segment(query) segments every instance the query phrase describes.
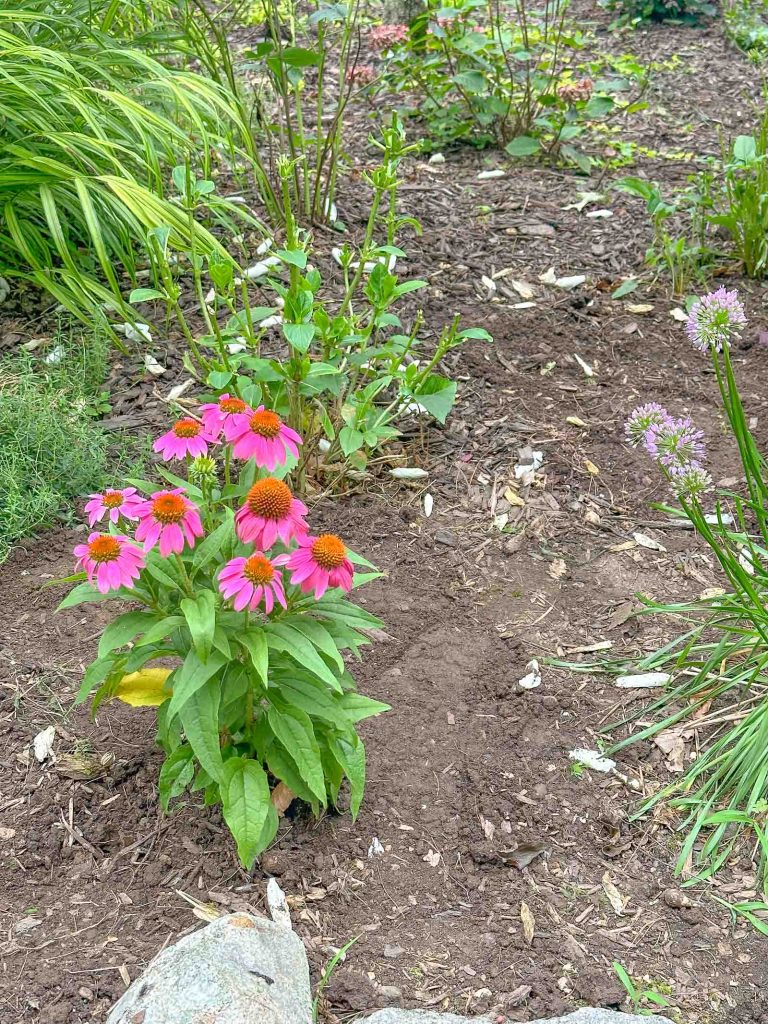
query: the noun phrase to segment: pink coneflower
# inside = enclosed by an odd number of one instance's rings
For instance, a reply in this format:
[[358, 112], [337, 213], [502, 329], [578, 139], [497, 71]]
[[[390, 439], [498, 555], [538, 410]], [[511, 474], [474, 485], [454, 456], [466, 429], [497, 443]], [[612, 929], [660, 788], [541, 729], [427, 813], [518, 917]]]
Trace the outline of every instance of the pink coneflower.
[[371, 83], [376, 79], [377, 75], [376, 69], [371, 64], [358, 64], [349, 68], [346, 73], [346, 81], [351, 84], [355, 84], [363, 86]]
[[239, 538], [246, 543], [253, 542], [259, 549], [268, 550], [278, 538], [286, 545], [294, 538], [301, 538], [309, 531], [303, 517], [307, 512], [306, 506], [292, 495], [290, 488], [282, 481], [269, 477], [256, 482], [249, 490], [244, 504], [235, 515], [236, 530]]
[[347, 550], [344, 544], [336, 535], [324, 534], [317, 537], [306, 536], [298, 539], [299, 547], [292, 552], [286, 564], [287, 568], [292, 571], [291, 584], [300, 585], [302, 591], [306, 593], [314, 590], [316, 600], [320, 599], [329, 587], [339, 587], [347, 592], [351, 590], [353, 579], [353, 566], [347, 555]]
[[200, 408], [204, 427], [207, 433], [217, 438], [223, 433], [225, 440], [232, 441], [233, 431], [237, 432], [237, 416], [252, 415], [253, 410], [239, 397], [228, 394], [222, 394], [217, 402], [204, 404]]
[[124, 587], [132, 589], [145, 563], [145, 555], [129, 538], [119, 535], [101, 534], [95, 532], [89, 535], [87, 543], [77, 545], [74, 549], [78, 568], [82, 568], [87, 574], [89, 582], [95, 585], [101, 594]]
[[283, 465], [287, 460], [288, 452], [298, 459], [298, 445], [303, 443], [301, 437], [293, 430], [284, 424], [277, 414], [260, 406], [254, 411], [237, 416], [233, 424], [232, 434], [233, 454], [235, 458], [244, 459], [254, 458], [258, 466], [273, 471], [278, 464]]
[[398, 44], [407, 40], [409, 33], [408, 26], [404, 24], [387, 24], [371, 28], [368, 37], [369, 44], [374, 49], [380, 51], [384, 51], [392, 48]]
[[183, 459], [187, 456], [195, 457], [207, 454], [209, 444], [215, 443], [216, 437], [209, 434], [202, 423], [195, 419], [189, 417], [178, 420], [168, 432], [157, 439], [153, 445], [153, 450], [161, 454], [164, 460]]
[[139, 518], [138, 509], [144, 502], [143, 497], [137, 495], [136, 488], [131, 487], [123, 489], [110, 489], [102, 493], [96, 493], [89, 495], [89, 500], [85, 505], [89, 526], [92, 526], [107, 516], [112, 523], [117, 523], [120, 517], [129, 520], [135, 520]]
[[236, 611], [242, 611], [247, 607], [250, 612], [256, 610], [263, 598], [266, 614], [271, 613], [276, 600], [283, 608], [287, 607], [281, 576], [275, 567], [284, 565], [290, 557], [286, 554], [279, 555], [270, 560], [262, 551], [257, 551], [248, 557], [238, 557], [231, 560], [225, 565], [219, 574], [219, 588], [226, 600], [233, 600], [233, 606]]
[[139, 513], [141, 521], [136, 530], [136, 540], [143, 543], [146, 551], [159, 544], [160, 555], [165, 558], [172, 553], [181, 553], [186, 543], [194, 548], [196, 538], [203, 536], [203, 529], [198, 509], [184, 494], [182, 488], [172, 490], [156, 492], [143, 504]]

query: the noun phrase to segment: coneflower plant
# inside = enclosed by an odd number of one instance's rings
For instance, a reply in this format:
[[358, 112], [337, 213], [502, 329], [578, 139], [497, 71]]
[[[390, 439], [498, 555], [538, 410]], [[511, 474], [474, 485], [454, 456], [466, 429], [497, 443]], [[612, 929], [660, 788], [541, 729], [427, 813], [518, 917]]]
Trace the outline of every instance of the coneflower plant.
[[276, 836], [280, 810], [297, 797], [317, 812], [339, 801], [343, 781], [347, 779], [351, 814], [357, 816], [365, 785], [365, 750], [356, 728], [358, 721], [388, 710], [387, 705], [359, 694], [344, 656], [358, 656], [380, 621], [347, 599], [352, 588], [381, 574], [355, 571], [355, 563], [374, 568], [333, 533], [312, 533], [306, 508], [283, 479], [295, 464], [302, 438], [269, 409], [254, 407], [225, 395], [180, 420], [155, 441], [155, 450], [184, 477], [162, 466], [165, 488], [138, 479], [91, 495], [85, 509], [91, 531], [75, 549], [77, 585], [59, 607], [118, 598], [132, 607], [112, 620], [101, 635], [97, 657], [85, 673], [78, 700], [91, 698], [94, 715], [107, 699], [157, 708], [159, 742], [167, 756], [159, 777], [160, 802], [166, 810], [174, 799], [199, 792], [206, 805], [220, 804], [243, 864], [248, 868]]

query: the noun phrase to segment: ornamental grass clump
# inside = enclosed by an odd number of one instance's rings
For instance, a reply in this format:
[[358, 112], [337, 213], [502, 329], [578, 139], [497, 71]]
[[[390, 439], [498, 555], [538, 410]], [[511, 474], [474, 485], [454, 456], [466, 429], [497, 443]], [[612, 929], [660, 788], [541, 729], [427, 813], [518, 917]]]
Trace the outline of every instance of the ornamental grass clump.
[[278, 826], [278, 808], [297, 796], [316, 812], [338, 802], [346, 778], [352, 815], [357, 816], [365, 785], [365, 751], [355, 723], [389, 708], [358, 693], [345, 659], [357, 656], [380, 621], [347, 599], [353, 587], [379, 575], [376, 571], [355, 575], [355, 564], [373, 567], [332, 533], [312, 533], [306, 508], [283, 479], [296, 463], [302, 438], [273, 411], [228, 394], [200, 407], [201, 418], [186, 416], [155, 442], [155, 449], [171, 467], [161, 466], [164, 489], [140, 479], [90, 496], [85, 509], [91, 532], [75, 549], [77, 585], [61, 603], [60, 608], [115, 598], [130, 602], [131, 608], [115, 617], [101, 635], [97, 657], [85, 673], [78, 700], [91, 698], [94, 715], [105, 701], [117, 698], [132, 706], [157, 708], [158, 740], [166, 755], [159, 779], [160, 801], [166, 812], [172, 800], [201, 792], [206, 805], [219, 803], [246, 868], [274, 839]]
[[[661, 604], [643, 598], [643, 613], [671, 615], [685, 623], [684, 631], [662, 648], [635, 662], [599, 666], [625, 672], [661, 672], [670, 677], [660, 697], [618, 725], [642, 722], [641, 728], [612, 748], [615, 752], [628, 744], [666, 732], [696, 729], [698, 748], [676, 780], [653, 793], [637, 811], [642, 815], [665, 801], [681, 812], [676, 826], [687, 833], [677, 870], [699, 869], [694, 881], [713, 875], [736, 849], [759, 861], [764, 900], [755, 904], [734, 904], [734, 909], [765, 930], [754, 910], [766, 908], [768, 841], [764, 826], [768, 796], [768, 467], [754, 440], [742, 404], [730, 350], [748, 323], [738, 293], [721, 288], [694, 302], [685, 328], [692, 344], [712, 360], [726, 418], [737, 447], [746, 484], [744, 494], [719, 490], [709, 513], [703, 504], [714, 487], [707, 468], [703, 432], [687, 417], [676, 418], [658, 403], [650, 402], [633, 410], [625, 429], [630, 445], [645, 450], [671, 487], [677, 507], [665, 507], [668, 513], [686, 517], [709, 546], [728, 582], [728, 590], [715, 590], [691, 602]], [[752, 834], [753, 847], [743, 842], [745, 832]]]

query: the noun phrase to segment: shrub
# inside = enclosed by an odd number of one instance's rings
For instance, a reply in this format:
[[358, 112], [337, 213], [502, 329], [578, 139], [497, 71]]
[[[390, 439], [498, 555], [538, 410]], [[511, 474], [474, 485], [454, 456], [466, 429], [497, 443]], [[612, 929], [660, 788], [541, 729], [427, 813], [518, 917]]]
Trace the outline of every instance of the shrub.
[[31, 357], [7, 359], [0, 365], [0, 557], [5, 558], [14, 542], [50, 525], [77, 498], [102, 483], [107, 451], [107, 438], [93, 418], [94, 404], [99, 403], [106, 367], [107, 338], [97, 334], [79, 340], [61, 330], [49, 350], [49, 364]]
[[[365, 782], [365, 751], [355, 724], [388, 708], [358, 693], [343, 655], [357, 656], [380, 621], [346, 599], [352, 586], [381, 574], [354, 575], [353, 562], [370, 566], [333, 535], [310, 536], [305, 509], [282, 478], [295, 462], [301, 440], [273, 411], [230, 399], [201, 407], [201, 419], [186, 416], [154, 444], [165, 460], [186, 463], [187, 480], [161, 468], [167, 487], [161, 490], [143, 480], [129, 480], [131, 487], [94, 498], [86, 507], [94, 532], [75, 551], [82, 581], [62, 602], [60, 608], [118, 597], [141, 607], [118, 615], [106, 628], [99, 643], [98, 656], [86, 672], [78, 699], [84, 701], [91, 693], [93, 714], [106, 699], [119, 698], [131, 705], [158, 707], [158, 739], [167, 756], [158, 780], [163, 808], [186, 792], [203, 792], [205, 804], [219, 804], [246, 868], [272, 842], [278, 827], [278, 809], [297, 795], [317, 813], [330, 803], [338, 804], [343, 779], [348, 779], [353, 818], [359, 809]], [[151, 667], [160, 659], [174, 659], [174, 668]], [[233, 464], [240, 468], [236, 482], [230, 477]]]
[[[580, 65], [577, 58], [585, 43], [585, 36], [567, 21], [568, 2], [561, 0], [540, 9], [527, 0], [496, 0], [489, 5], [471, 0], [462, 0], [453, 7], [438, 9], [432, 5], [409, 25], [385, 25], [369, 30], [370, 45], [382, 52], [381, 88], [398, 96], [411, 94], [417, 99], [417, 113], [425, 122], [431, 147], [459, 141], [505, 147], [510, 156], [521, 157], [538, 155], [575, 164], [587, 172], [591, 161], [577, 144], [590, 124], [621, 108], [641, 109], [642, 103], [619, 102], [617, 94], [631, 86], [627, 77], [603, 75], [593, 81], [602, 64]], [[625, 61], [624, 68], [643, 85], [644, 75], [641, 66]]]

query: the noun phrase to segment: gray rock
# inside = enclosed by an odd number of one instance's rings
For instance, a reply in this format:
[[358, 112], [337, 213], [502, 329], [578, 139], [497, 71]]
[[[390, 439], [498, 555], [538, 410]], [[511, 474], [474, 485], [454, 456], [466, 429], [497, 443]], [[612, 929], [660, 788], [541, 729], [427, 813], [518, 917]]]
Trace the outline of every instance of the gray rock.
[[200, 1024], [203, 1020], [220, 1024], [312, 1024], [311, 993], [308, 966], [302, 941], [290, 930], [290, 917], [271, 901], [273, 921], [247, 914], [228, 915], [189, 935], [159, 954], [140, 979], [135, 981], [112, 1009], [106, 1024]]
[[[432, 1011], [386, 1009], [377, 1012], [364, 1020], [363, 1024], [489, 1024], [489, 1017], [471, 1018], [440, 1014]], [[636, 1024], [647, 1019], [603, 1009], [582, 1008], [564, 1017], [544, 1019], [529, 1022], [529, 1024]], [[653, 1016], [654, 1024], [673, 1024], [667, 1017]]]

